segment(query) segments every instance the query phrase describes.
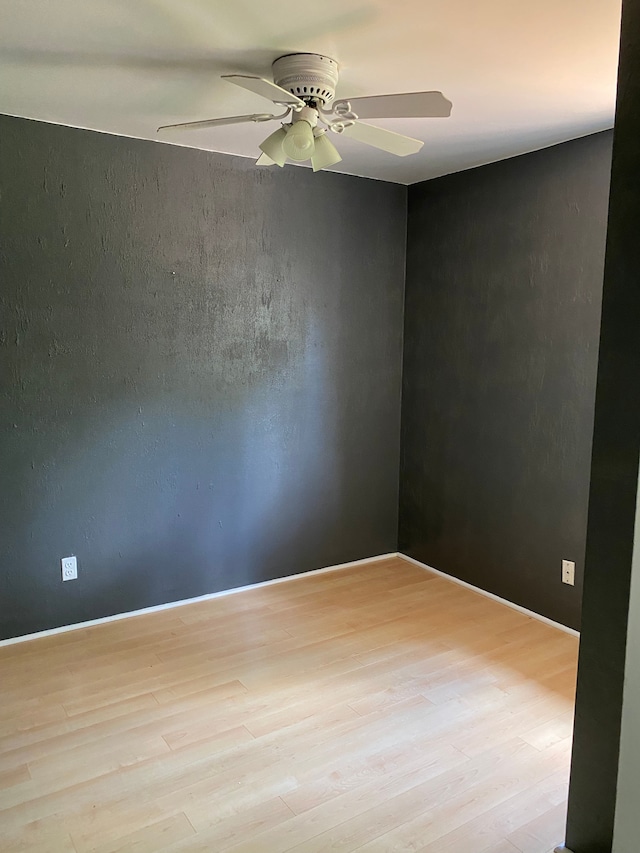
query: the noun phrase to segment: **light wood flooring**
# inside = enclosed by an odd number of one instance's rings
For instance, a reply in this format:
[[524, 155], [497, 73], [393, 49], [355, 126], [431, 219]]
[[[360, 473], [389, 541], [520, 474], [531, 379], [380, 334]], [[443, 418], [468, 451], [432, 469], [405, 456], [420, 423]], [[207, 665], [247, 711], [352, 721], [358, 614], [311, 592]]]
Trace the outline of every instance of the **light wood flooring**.
[[577, 648], [577, 639], [398, 559], [309, 576], [190, 605], [0, 648], [0, 850], [54, 853], [192, 851], [248, 853], [296, 851], [430, 851], [448, 853], [546, 853], [563, 840]]

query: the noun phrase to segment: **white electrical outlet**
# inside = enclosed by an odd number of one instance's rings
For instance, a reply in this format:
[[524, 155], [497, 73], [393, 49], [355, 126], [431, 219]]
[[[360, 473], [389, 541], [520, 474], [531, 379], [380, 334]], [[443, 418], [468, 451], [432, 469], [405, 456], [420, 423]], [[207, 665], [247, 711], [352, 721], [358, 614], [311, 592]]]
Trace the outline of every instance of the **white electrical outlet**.
[[575, 562], [567, 560], [562, 560], [562, 583], [574, 586], [575, 583]]
[[62, 581], [76, 580], [78, 576], [77, 569], [77, 558], [74, 556], [70, 556], [61, 559]]

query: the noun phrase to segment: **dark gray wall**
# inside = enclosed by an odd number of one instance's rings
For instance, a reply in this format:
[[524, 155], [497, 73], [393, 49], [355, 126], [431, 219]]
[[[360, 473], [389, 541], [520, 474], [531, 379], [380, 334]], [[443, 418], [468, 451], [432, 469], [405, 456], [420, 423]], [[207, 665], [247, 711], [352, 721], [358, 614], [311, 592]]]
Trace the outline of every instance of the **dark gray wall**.
[[[604, 133], [499, 163], [412, 186], [409, 195], [401, 461], [400, 549], [417, 559], [556, 620], [577, 628], [579, 623], [610, 163], [611, 133]], [[571, 588], [560, 583], [561, 559], [577, 561], [576, 587]]]
[[[406, 187], [295, 168], [262, 171], [243, 159], [4, 117], [0, 118], [1, 255], [0, 542], [0, 637], [8, 637], [396, 550], [403, 291], [406, 225]], [[59, 558], [76, 553], [81, 573], [77, 582], [61, 583]]]
[[[635, 853], [640, 847], [639, 781], [640, 769], [640, 728], [638, 680], [638, 627], [640, 620], [640, 597], [637, 592], [640, 575], [640, 528], [637, 515], [638, 463], [640, 452], [640, 258], [638, 250], [640, 227], [640, 0], [624, 0], [607, 240], [594, 429], [583, 610], [567, 830], [567, 846], [576, 853], [610, 853], [613, 844], [614, 853]], [[636, 595], [630, 599], [631, 574]], [[621, 740], [622, 707], [625, 714]], [[628, 658], [625, 680], [625, 654]]]

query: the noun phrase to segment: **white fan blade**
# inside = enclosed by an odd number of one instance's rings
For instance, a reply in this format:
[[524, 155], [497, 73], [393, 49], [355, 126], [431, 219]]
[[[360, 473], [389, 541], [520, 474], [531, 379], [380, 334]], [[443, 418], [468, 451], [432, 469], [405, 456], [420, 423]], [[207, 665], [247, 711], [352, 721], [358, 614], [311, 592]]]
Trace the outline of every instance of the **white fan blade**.
[[378, 127], [359, 122], [355, 122], [354, 124], [345, 128], [342, 133], [362, 143], [388, 152], [398, 156], [405, 156], [416, 153], [421, 149], [424, 143], [420, 140], [409, 137]]
[[253, 92], [278, 104], [303, 107], [305, 104], [301, 99], [270, 81], [264, 78], [244, 75], [222, 75], [222, 78], [243, 88]]
[[334, 109], [339, 104], [350, 105], [351, 109], [360, 119], [379, 118], [449, 117], [451, 113], [452, 103], [443, 96], [441, 92], [434, 91], [384, 95], [347, 99], [343, 99], [334, 103]]
[[213, 119], [174, 124], [159, 127], [158, 132], [166, 130], [179, 129], [195, 129], [253, 122], [261, 122], [283, 117], [270, 114], [253, 114], [247, 115], [217, 118]]

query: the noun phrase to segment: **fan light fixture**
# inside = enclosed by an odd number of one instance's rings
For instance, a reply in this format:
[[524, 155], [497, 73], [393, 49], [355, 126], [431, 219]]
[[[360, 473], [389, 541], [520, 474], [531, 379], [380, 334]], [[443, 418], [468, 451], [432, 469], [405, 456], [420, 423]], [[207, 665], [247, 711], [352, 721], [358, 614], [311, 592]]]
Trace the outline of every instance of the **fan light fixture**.
[[318, 116], [317, 110], [306, 107], [294, 116], [292, 122], [283, 126], [264, 140], [259, 146], [263, 153], [256, 164], [263, 166], [277, 165], [283, 167], [287, 159], [299, 162], [310, 160], [314, 171], [336, 164], [342, 159], [335, 147], [326, 137], [326, 132], [316, 128]]

